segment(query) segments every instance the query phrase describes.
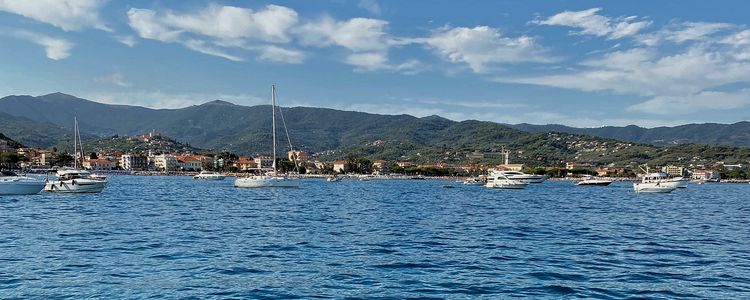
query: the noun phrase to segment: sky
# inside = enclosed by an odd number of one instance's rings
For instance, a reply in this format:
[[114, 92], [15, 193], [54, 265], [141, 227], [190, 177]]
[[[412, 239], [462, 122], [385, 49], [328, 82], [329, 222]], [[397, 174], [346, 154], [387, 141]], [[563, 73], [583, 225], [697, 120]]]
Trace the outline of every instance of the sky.
[[650, 127], [710, 122], [731, 123], [750, 119], [750, 18], [750, 1], [457, 1], [427, 0], [205, 1], [0, 0], [0, 95], [42, 95], [58, 91], [99, 102], [162, 108], [179, 108], [219, 99], [242, 105], [268, 104], [271, 84], [276, 84], [280, 105], [320, 107], [384, 114], [437, 115], [458, 121], [472, 119], [504, 123], [559, 124], [581, 127], [636, 125]]

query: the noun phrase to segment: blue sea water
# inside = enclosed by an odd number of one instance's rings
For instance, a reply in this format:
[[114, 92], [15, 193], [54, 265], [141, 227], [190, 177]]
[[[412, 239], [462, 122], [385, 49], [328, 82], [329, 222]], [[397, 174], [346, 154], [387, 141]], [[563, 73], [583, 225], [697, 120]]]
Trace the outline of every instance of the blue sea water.
[[[411, 298], [597, 298], [602, 299], [651, 298], [750, 299], [750, 185], [730, 184], [695, 185], [669, 194], [635, 194], [630, 183], [616, 183], [608, 187], [577, 187], [568, 182], [548, 182], [521, 190], [492, 190], [443, 181], [346, 181], [331, 183], [320, 180], [303, 180], [299, 189], [235, 189], [230, 179], [222, 182], [197, 181], [187, 177], [143, 177], [115, 176], [101, 195], [64, 195], [6, 196], [0, 199], [0, 298], [108, 298]], [[443, 183], [457, 186], [452, 189], [442, 188]]]

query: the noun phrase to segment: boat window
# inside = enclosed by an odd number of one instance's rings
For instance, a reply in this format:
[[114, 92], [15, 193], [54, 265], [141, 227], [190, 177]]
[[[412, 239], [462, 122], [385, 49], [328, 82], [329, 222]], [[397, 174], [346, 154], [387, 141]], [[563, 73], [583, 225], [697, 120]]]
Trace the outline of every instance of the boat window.
[[2, 174], [2, 176], [17, 176], [17, 174], [11, 171], [0, 171]]

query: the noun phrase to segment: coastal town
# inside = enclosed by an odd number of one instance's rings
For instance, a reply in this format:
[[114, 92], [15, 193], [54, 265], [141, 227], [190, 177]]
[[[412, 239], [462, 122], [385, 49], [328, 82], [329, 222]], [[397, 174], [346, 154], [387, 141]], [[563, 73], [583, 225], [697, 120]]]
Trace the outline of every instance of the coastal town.
[[[288, 151], [286, 158], [276, 159], [282, 172], [297, 172], [309, 176], [335, 174], [402, 175], [417, 175], [441, 177], [454, 176], [462, 177], [486, 174], [490, 170], [518, 171], [557, 178], [592, 176], [618, 178], [634, 178], [640, 171], [632, 164], [627, 166], [601, 165], [583, 162], [565, 162], [555, 166], [534, 167], [502, 160], [504, 155], [510, 156], [510, 151], [496, 152], [484, 152], [477, 150], [459, 154], [465, 158], [463, 163], [441, 161], [426, 164], [412, 162], [408, 160], [370, 160], [360, 157], [332, 160], [322, 160], [318, 158], [320, 153], [310, 153], [300, 150]], [[84, 154], [79, 153], [79, 159], [84, 169], [113, 174], [189, 174], [204, 171], [219, 171], [234, 174], [255, 173], [272, 168], [273, 158], [265, 153], [248, 156], [225, 152], [212, 152], [180, 149], [173, 140], [157, 132], [124, 138], [148, 146], [129, 150], [109, 149], [100, 149]], [[55, 148], [45, 149], [22, 147], [16, 148], [4, 140], [0, 140], [0, 164], [8, 169], [42, 170], [61, 167], [72, 166], [74, 158], [66, 152], [59, 151]], [[727, 181], [743, 181], [747, 179], [747, 165], [726, 163], [719, 161], [709, 164], [697, 164], [652, 166], [671, 177], [690, 178], [694, 180], [717, 181], [723, 178]]]

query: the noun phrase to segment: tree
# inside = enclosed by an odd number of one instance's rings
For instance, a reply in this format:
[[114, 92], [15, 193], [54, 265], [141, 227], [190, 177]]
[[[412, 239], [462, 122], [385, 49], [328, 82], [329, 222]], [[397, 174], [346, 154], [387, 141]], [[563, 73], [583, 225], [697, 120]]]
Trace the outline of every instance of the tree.
[[98, 154], [97, 156], [96, 152], [92, 152], [89, 154], [89, 158], [92, 159], [96, 159], [98, 158]]
[[67, 166], [71, 164], [74, 160], [73, 156], [72, 156], [66, 152], [57, 155], [55, 165], [58, 166]]
[[358, 158], [350, 156], [347, 160], [344, 166], [344, 173], [367, 174], [372, 173], [373, 168], [373, 164], [370, 160], [363, 158]]

